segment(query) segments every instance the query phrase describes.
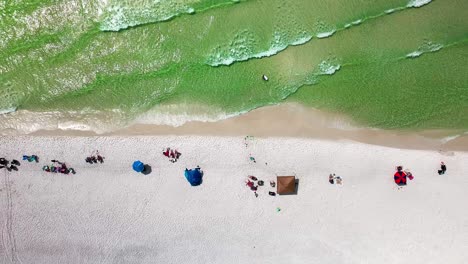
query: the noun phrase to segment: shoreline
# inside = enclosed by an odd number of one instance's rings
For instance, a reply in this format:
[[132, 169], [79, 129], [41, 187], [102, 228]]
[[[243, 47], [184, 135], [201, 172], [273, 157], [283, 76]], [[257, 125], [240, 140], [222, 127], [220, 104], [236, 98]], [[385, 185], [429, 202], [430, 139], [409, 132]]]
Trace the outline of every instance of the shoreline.
[[368, 144], [398, 148], [445, 151], [468, 151], [468, 135], [459, 130], [397, 131], [361, 127], [344, 115], [327, 112], [292, 103], [287, 103], [278, 105], [262, 107], [245, 114], [213, 122], [191, 121], [177, 127], [166, 125], [140, 124], [133, 124], [115, 131], [100, 134], [90, 131], [68, 130], [40, 130], [22, 136], [67, 136], [88, 137], [139, 136], [184, 136], [188, 135], [201, 136], [228, 136], [232, 137], [248, 135], [261, 138], [272, 137], [300, 138], [334, 140], [349, 140]]

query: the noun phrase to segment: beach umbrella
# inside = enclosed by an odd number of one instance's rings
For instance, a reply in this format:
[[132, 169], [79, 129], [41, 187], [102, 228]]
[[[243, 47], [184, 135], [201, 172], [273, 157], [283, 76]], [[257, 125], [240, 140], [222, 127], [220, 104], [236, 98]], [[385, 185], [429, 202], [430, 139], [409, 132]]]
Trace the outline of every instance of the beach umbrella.
[[141, 172], [143, 171], [145, 167], [144, 163], [140, 162], [142, 161], [136, 160], [138, 161], [134, 161], [133, 166], [132, 166], [135, 171], [137, 172]]
[[190, 170], [186, 169], [185, 172], [185, 176], [189, 183], [193, 186], [197, 186], [201, 184], [202, 182], [202, 177], [203, 175], [199, 168], [195, 168], [197, 169], [192, 169]]

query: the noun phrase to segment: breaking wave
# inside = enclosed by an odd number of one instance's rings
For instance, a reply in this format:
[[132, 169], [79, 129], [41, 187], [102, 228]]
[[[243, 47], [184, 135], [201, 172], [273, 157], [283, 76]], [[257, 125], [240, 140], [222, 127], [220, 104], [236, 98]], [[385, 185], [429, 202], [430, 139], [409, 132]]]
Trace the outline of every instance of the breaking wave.
[[108, 5], [104, 9], [104, 14], [99, 26], [100, 31], [118, 31], [132, 27], [146, 24], [166, 21], [185, 14], [191, 14], [204, 11], [224, 5], [231, 4], [235, 4], [242, 1], [226, 0], [219, 1], [215, 4], [210, 5], [210, 1], [193, 2], [191, 5], [170, 0], [148, 1], [144, 2], [140, 1], [134, 1], [130, 4], [123, 5], [117, 1]]
[[416, 58], [420, 56], [425, 53], [436, 52], [440, 50], [444, 47], [442, 44], [436, 43], [429, 41], [427, 41], [416, 50], [406, 55], [407, 58]]
[[326, 38], [332, 36], [336, 31], [337, 30], [333, 30], [331, 31], [319, 33], [316, 35], [318, 39], [319, 38]]
[[231, 65], [235, 62], [246, 61], [250, 59], [267, 57], [275, 55], [291, 46], [296, 46], [304, 44], [308, 42], [312, 39], [312, 36], [301, 36], [288, 43], [283, 41], [281, 34], [275, 33], [274, 37], [269, 49], [257, 52], [253, 49], [256, 42], [255, 37], [248, 32], [242, 32], [237, 34], [228, 46], [224, 48], [220, 46], [216, 47], [208, 58], [207, 64], [211, 66]]
[[428, 4], [433, 0], [411, 0], [407, 5], [407, 7], [420, 7], [424, 5]]
[[339, 70], [340, 70], [341, 66], [338, 62], [338, 60], [334, 58], [330, 58], [332, 59], [323, 60], [318, 66], [318, 75], [332, 75]]
[[16, 111], [16, 107], [11, 107], [13, 108], [0, 109], [0, 115], [12, 113]]
[[[302, 35], [289, 42], [282, 37], [280, 33], [276, 32], [273, 37], [270, 47], [266, 50], [260, 51], [255, 48], [258, 41], [251, 33], [246, 31], [242, 32], [238, 32], [230, 43], [226, 45], [220, 45], [213, 49], [206, 62], [208, 65], [213, 66], [230, 65], [236, 62], [246, 61], [252, 59], [259, 59], [265, 57], [273, 56], [285, 50], [290, 46], [302, 45], [310, 41], [314, 36], [318, 39], [329, 38], [339, 31], [347, 29], [353, 26], [357, 26], [368, 20], [391, 14], [402, 10], [414, 7], [420, 7], [431, 2], [433, 0], [412, 0], [405, 6], [397, 7], [385, 10], [378, 14], [358, 19], [345, 24], [343, 27], [339, 28], [321, 21], [316, 22], [314, 32], [302, 32]], [[415, 52], [413, 56], [419, 56]]]
[[[195, 12], [194, 8], [187, 6], [182, 6], [178, 7], [174, 10], [169, 9], [161, 7], [154, 7], [154, 11], [152, 12], [148, 9], [138, 9], [125, 6], [115, 5], [107, 8], [106, 12], [106, 16], [101, 23], [99, 28], [103, 31], [117, 31], [142, 24], [165, 21], [182, 14], [190, 14]], [[159, 1], [159, 5], [163, 6], [162, 5]]]

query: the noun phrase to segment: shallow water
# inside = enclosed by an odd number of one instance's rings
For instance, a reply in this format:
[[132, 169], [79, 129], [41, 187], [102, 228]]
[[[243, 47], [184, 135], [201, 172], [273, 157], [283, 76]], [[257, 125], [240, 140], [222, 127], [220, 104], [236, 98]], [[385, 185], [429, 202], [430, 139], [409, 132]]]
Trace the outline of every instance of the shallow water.
[[[4, 96], [0, 97], [0, 108], [4, 112], [17, 110], [19, 113], [3, 115], [0, 130], [13, 129], [27, 131], [26, 127], [69, 128], [78, 127], [95, 130], [122, 126], [144, 115], [145, 122], [166, 123], [170, 114], [176, 115], [180, 124], [180, 115], [202, 117], [211, 120], [229, 116], [267, 105], [280, 103], [286, 100], [349, 114], [364, 125], [385, 128], [468, 128], [468, 105], [467, 44], [468, 30], [467, 1], [458, 0], [382, 1], [300, 1], [264, 0], [253, 1], [203, 0], [155, 1], [66, 1], [0, 1], [0, 88]], [[269, 77], [268, 81], [261, 80], [263, 73]]]

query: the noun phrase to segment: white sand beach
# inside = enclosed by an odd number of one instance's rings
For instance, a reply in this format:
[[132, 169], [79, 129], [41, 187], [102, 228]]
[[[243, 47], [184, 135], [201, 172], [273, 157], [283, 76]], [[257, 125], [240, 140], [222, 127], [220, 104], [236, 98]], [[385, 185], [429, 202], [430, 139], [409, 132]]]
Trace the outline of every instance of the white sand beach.
[[[0, 220], [1, 226], [0, 263], [278, 263], [441, 263], [462, 264], [468, 259], [468, 213], [465, 203], [468, 197], [468, 152], [398, 149], [343, 140], [320, 140], [308, 138], [254, 138], [246, 148], [243, 137], [174, 136], [96, 137], [0, 137], [0, 157], [20, 159], [23, 154], [37, 154], [40, 159], [39, 163], [22, 161], [18, 171], [0, 170]], [[258, 198], [245, 185], [246, 175], [254, 175], [267, 183], [278, 175], [295, 175], [299, 181], [298, 195], [268, 196], [269, 186], [259, 187]], [[399, 190], [393, 181], [394, 167], [401, 164], [413, 172], [415, 179]], [[52, 159], [57, 159], [76, 169], [76, 175], [53, 174], [40, 170]], [[203, 184], [193, 188], [184, 177], [184, 169], [198, 166], [204, 171]], [[172, 163], [160, 153], [164, 147], [175, 147], [183, 154], [177, 163]], [[131, 166], [137, 158], [153, 167], [149, 176], [134, 172]], [[104, 164], [86, 164], [84, 158], [97, 148], [105, 158]], [[343, 177], [343, 185], [331, 185], [327, 180], [331, 172]], [[441, 160], [449, 167], [445, 176], [436, 174]], [[249, 161], [249, 154], [256, 158], [256, 163]]]

